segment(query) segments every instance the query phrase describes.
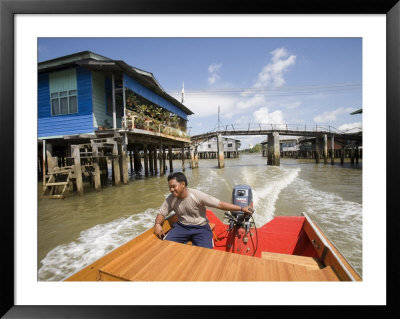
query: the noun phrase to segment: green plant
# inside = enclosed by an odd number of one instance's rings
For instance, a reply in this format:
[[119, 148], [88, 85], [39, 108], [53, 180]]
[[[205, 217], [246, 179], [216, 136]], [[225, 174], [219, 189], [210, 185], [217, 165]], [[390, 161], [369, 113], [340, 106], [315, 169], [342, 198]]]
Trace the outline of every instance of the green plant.
[[142, 116], [138, 116], [135, 120], [135, 128], [143, 129], [145, 125], [145, 121], [143, 117]]
[[133, 109], [136, 105], [138, 101], [138, 99], [136, 95], [132, 92], [131, 91], [127, 91], [126, 103], [129, 108]]

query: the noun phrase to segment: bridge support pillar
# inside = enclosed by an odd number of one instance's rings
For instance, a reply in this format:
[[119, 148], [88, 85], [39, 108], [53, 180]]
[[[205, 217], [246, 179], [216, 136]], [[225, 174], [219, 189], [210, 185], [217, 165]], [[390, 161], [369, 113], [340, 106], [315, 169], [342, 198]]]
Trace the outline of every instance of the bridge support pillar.
[[354, 164], [354, 152], [355, 154], [354, 150], [354, 146], [352, 145], [350, 150], [351, 158], [351, 164]]
[[198, 152], [198, 147], [196, 146], [194, 150], [194, 162], [195, 168], [198, 168], [198, 159], [199, 155]]
[[328, 155], [327, 138], [327, 134], [324, 134], [323, 137], [323, 152], [324, 164], [327, 164], [328, 162]]
[[196, 148], [194, 147], [190, 147], [191, 162], [191, 166], [192, 170], [194, 168], [198, 168], [198, 161], [197, 146]]
[[316, 137], [315, 142], [315, 156], [316, 164], [319, 164], [320, 160], [320, 152], [321, 154], [320, 147], [320, 138]]
[[335, 150], [334, 143], [334, 135], [331, 135], [331, 152], [332, 150], [331, 159], [331, 164], [334, 165]]
[[356, 149], [356, 162], [358, 165], [359, 161], [359, 147], [357, 144]]
[[224, 149], [223, 140], [220, 134], [218, 134], [217, 136], [217, 140], [218, 158], [218, 168], [223, 168], [224, 166]]
[[279, 133], [275, 132], [271, 134], [268, 134], [268, 156], [267, 165], [276, 166], [280, 166], [280, 148], [279, 137]]

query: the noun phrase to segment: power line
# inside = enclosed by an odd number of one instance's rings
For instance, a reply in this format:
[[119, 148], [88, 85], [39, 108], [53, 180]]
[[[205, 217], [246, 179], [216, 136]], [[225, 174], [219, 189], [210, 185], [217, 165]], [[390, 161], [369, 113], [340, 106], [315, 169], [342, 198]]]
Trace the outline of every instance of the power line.
[[[362, 86], [361, 82], [355, 82], [351, 83], [341, 83], [326, 85], [293, 86], [281, 87], [263, 87], [241, 88], [231, 88], [209, 89], [186, 90], [184, 95], [199, 96], [204, 96], [208, 95], [211, 96], [217, 94], [241, 94], [244, 98], [246, 95], [253, 96], [273, 95], [276, 96], [303, 95], [320, 93], [324, 92], [333, 93], [347, 92], [361, 90]], [[169, 94], [176, 94], [179, 92], [172, 92]]]

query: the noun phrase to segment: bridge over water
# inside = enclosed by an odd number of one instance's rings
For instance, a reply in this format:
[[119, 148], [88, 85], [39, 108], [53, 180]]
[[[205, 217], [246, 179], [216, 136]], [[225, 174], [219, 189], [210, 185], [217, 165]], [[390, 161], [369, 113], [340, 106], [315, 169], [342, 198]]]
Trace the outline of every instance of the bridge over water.
[[[328, 155], [327, 143], [328, 137], [331, 139], [332, 153], [334, 155], [334, 140], [342, 145], [351, 144], [357, 147], [362, 144], [362, 130], [354, 131], [341, 131], [331, 126], [305, 125], [273, 124], [262, 124], [234, 125], [230, 125], [220, 126], [217, 130], [197, 135], [191, 136], [192, 146], [192, 161], [195, 167], [197, 164], [196, 159], [197, 147], [211, 138], [216, 137], [218, 149], [218, 167], [224, 167], [224, 153], [222, 136], [242, 136], [247, 135], [260, 136], [264, 136], [268, 137], [268, 165], [280, 166], [280, 145], [279, 140], [281, 135], [286, 136], [293, 136], [314, 138], [316, 156], [315, 156], [317, 164], [322, 153], [326, 164]], [[332, 154], [332, 164], [334, 156]]]

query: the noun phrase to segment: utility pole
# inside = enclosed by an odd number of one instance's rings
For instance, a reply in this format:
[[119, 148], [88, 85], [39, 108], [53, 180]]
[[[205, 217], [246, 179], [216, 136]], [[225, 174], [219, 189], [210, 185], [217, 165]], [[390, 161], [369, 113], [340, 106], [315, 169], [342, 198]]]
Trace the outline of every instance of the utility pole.
[[183, 105], [184, 101], [184, 94], [185, 96], [184, 87], [184, 81], [182, 84], [182, 90], [181, 94], [182, 92], [181, 98], [182, 102], [181, 102]]

